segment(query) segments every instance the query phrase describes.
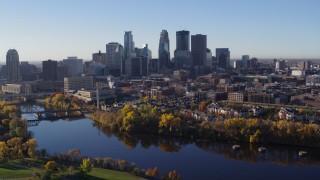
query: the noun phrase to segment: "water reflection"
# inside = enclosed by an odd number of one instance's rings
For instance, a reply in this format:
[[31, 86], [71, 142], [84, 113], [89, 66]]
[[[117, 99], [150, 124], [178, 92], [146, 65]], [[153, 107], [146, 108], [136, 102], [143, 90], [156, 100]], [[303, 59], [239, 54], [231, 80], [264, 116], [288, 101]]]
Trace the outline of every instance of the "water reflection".
[[93, 125], [101, 130], [107, 137], [115, 136], [118, 138], [117, 139], [124, 143], [127, 148], [134, 149], [139, 143], [144, 149], [148, 149], [152, 146], [157, 147], [161, 149], [161, 151], [169, 153], [178, 152], [185, 146], [192, 143], [192, 141], [185, 139], [166, 136], [161, 136], [150, 134], [134, 134], [119, 132], [114, 132], [109, 128], [103, 128], [99, 127], [99, 125], [95, 123], [93, 123]]
[[[144, 149], [148, 149], [153, 146], [158, 148], [162, 151], [167, 153], [171, 153], [178, 152], [184, 147], [189, 144], [194, 144], [202, 150], [212, 153], [222, 155], [226, 158], [233, 160], [241, 161], [245, 161], [253, 163], [266, 162], [271, 162], [278, 165], [287, 166], [291, 165], [298, 166], [320, 166], [320, 148], [314, 148], [296, 147], [288, 146], [266, 145], [267, 151], [264, 153], [260, 153], [258, 150], [259, 146], [254, 144], [241, 144], [241, 148], [238, 150], [233, 150], [232, 147], [233, 144], [220, 142], [204, 141], [195, 141], [188, 139], [154, 135], [122, 133], [120, 132], [112, 132], [112, 130], [108, 128], [100, 128], [98, 124], [93, 123], [94, 126], [100, 129], [102, 133], [109, 137], [115, 136], [120, 141], [124, 143], [127, 148], [133, 149], [137, 147], [137, 145], [141, 145]], [[308, 157], [300, 157], [297, 152], [301, 150], [304, 150], [308, 152]]]

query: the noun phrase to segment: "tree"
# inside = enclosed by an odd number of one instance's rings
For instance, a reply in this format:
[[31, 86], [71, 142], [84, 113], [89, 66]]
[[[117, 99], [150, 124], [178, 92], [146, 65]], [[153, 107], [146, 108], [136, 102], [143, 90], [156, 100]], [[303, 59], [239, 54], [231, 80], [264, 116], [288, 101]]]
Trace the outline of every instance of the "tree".
[[6, 158], [8, 154], [8, 148], [5, 142], [1, 141], [0, 142], [0, 158]]
[[134, 111], [130, 111], [130, 113], [129, 111], [123, 119], [122, 125], [122, 129], [126, 131], [134, 131], [136, 128], [136, 121], [138, 117], [136, 113]]
[[203, 101], [199, 104], [198, 109], [198, 110], [203, 111], [205, 111], [206, 107], [206, 103], [207, 102]]
[[162, 179], [167, 180], [180, 180], [181, 178], [179, 174], [174, 170], [172, 171], [171, 171], [166, 174], [162, 177]]
[[28, 152], [29, 157], [34, 158], [36, 155], [36, 151], [37, 143], [35, 139], [30, 139], [25, 143], [24, 144], [25, 148], [27, 149], [27, 154]]
[[54, 161], [48, 161], [45, 166], [45, 169], [48, 170], [56, 171], [57, 169], [57, 163]]
[[126, 104], [121, 110], [121, 115], [124, 116], [129, 112], [134, 110], [134, 109], [130, 104]]
[[261, 136], [261, 132], [259, 129], [252, 135], [250, 135], [250, 143], [259, 143], [261, 141], [260, 136]]
[[92, 166], [91, 162], [89, 158], [85, 158], [82, 160], [82, 164], [80, 164], [81, 170], [82, 172], [87, 173], [91, 171], [92, 167]]
[[153, 177], [157, 177], [159, 173], [157, 167], [152, 168], [154, 169], [150, 168], [148, 168], [145, 173], [147, 177], [148, 176]]

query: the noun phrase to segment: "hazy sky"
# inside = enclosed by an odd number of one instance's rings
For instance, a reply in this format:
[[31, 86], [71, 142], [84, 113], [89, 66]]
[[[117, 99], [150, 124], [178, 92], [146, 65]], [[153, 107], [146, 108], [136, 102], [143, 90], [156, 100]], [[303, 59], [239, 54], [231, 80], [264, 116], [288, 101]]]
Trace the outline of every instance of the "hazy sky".
[[77, 56], [84, 59], [91, 59], [92, 53], [99, 51], [105, 52], [105, 44], [112, 41], [123, 44], [124, 31], [133, 31], [133, 37], [136, 47], [142, 47], [146, 42], [152, 51], [154, 59], [158, 56], [158, 43], [161, 30], [165, 29], [169, 31], [171, 58], [175, 47], [175, 31], [180, 30], [189, 30], [191, 34], [206, 34], [209, 48], [215, 53], [215, 48], [224, 47], [230, 48], [232, 58], [240, 58], [242, 54], [248, 54], [252, 57], [265, 58], [320, 58], [320, 0], [111, 0], [8, 0], [1, 0], [0, 5], [0, 63], [4, 63], [7, 50], [13, 48], [17, 49], [21, 60], [44, 60], [49, 59], [60, 60], [69, 56]]

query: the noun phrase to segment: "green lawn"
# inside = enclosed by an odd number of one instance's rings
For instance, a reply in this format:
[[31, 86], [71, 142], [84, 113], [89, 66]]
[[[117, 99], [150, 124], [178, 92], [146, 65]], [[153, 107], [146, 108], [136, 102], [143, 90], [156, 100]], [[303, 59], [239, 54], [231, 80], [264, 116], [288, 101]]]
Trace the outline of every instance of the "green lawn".
[[[6, 162], [4, 163], [0, 162], [0, 179], [20, 179], [20, 180], [24, 179], [28, 179], [33, 177], [33, 172], [37, 172], [41, 174], [42, 170], [43, 164], [46, 164], [42, 161], [36, 161], [32, 159], [27, 159], [23, 160], [18, 160]], [[93, 168], [91, 172], [89, 173], [88, 174], [86, 179], [99, 180], [103, 179], [112, 180], [135, 180], [142, 179], [142, 178], [135, 176], [132, 175], [128, 173], [100, 168]]]
[[27, 159], [23, 160], [18, 160], [6, 162], [5, 163], [1, 162], [0, 163], [0, 179], [8, 179], [21, 178], [25, 178], [32, 177], [34, 171], [35, 172], [41, 172], [41, 167], [43, 166], [43, 162], [41, 161], [37, 161], [30, 159]]
[[141, 180], [142, 178], [135, 176], [132, 175], [128, 173], [117, 171], [107, 169], [99, 168], [93, 168], [91, 172], [88, 173], [89, 176], [94, 177], [91, 179], [99, 179], [116, 180]]

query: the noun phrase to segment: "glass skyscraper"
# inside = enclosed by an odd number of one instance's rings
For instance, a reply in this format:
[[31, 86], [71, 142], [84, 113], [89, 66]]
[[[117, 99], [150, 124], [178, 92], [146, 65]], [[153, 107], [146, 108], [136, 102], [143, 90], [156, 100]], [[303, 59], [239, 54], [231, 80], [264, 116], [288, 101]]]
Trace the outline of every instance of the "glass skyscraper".
[[188, 31], [183, 30], [181, 31], [177, 31], [176, 34], [176, 51], [190, 50], [189, 44], [190, 40], [190, 32]]
[[133, 36], [131, 31], [126, 31], [124, 37], [124, 55], [125, 59], [132, 57], [132, 54], [134, 54], [134, 47]]
[[170, 59], [170, 54], [169, 39], [168, 32], [166, 30], [162, 30], [161, 35], [160, 33], [159, 48], [158, 54], [159, 56], [159, 68], [168, 67], [168, 66]]

